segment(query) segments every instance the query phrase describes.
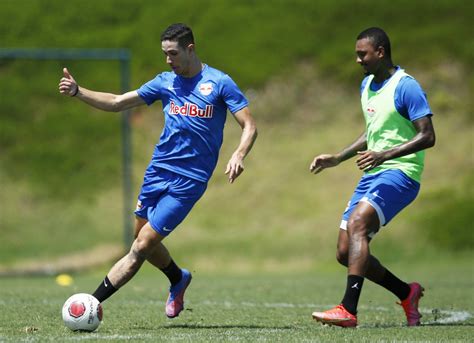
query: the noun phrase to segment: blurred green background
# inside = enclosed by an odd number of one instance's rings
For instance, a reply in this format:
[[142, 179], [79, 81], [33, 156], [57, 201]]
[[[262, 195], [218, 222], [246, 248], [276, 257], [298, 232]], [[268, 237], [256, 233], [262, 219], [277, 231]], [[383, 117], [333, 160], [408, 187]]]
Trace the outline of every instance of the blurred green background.
[[[137, 88], [160, 72], [168, 69], [160, 45], [160, 34], [172, 22], [185, 22], [194, 29], [198, 54], [203, 61], [230, 74], [247, 94], [259, 129], [259, 139], [246, 161], [246, 170], [233, 186], [227, 183], [224, 168], [240, 137], [240, 128], [229, 115], [219, 163], [205, 195], [188, 217], [166, 242], [178, 262], [203, 270], [266, 271], [305, 270], [335, 267], [335, 247], [340, 216], [361, 174], [352, 160], [316, 176], [309, 173], [308, 168], [315, 154], [336, 152], [353, 141], [365, 129], [359, 102], [359, 87], [363, 71], [355, 62], [355, 36], [370, 25], [383, 27], [391, 37], [393, 59], [417, 79], [427, 93], [434, 115], [437, 143], [428, 153], [420, 197], [376, 237], [371, 245], [372, 251], [386, 262], [417, 259], [428, 260], [447, 258], [473, 259], [474, 236], [471, 215], [474, 210], [473, 138], [474, 46], [472, 25], [473, 5], [465, 1], [317, 1], [313, 0], [269, 1], [71, 0], [67, 1], [1, 0], [0, 5], [0, 48], [126, 48], [132, 53], [132, 90]], [[121, 90], [118, 62], [0, 60], [0, 266], [24, 266], [33, 261], [46, 262], [83, 252], [98, 251], [92, 258], [100, 260], [122, 245], [122, 203], [120, 127], [120, 115], [96, 111], [77, 101], [58, 95], [57, 86], [65, 65], [80, 84], [92, 89], [114, 92]], [[133, 113], [133, 189], [137, 195], [143, 174], [163, 125], [161, 106], [136, 108]]]

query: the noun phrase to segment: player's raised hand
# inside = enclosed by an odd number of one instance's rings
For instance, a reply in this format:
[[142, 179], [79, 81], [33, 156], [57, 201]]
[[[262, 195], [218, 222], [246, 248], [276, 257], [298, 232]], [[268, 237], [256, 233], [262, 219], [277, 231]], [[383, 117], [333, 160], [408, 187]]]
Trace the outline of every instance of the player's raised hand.
[[228, 176], [229, 183], [233, 183], [234, 181], [244, 170], [243, 158], [239, 156], [239, 154], [234, 153], [228, 163], [226, 169], [225, 174], [229, 175]]
[[316, 174], [322, 171], [323, 169], [336, 166], [341, 162], [336, 158], [336, 156], [329, 154], [321, 154], [323, 155], [316, 156], [313, 160], [310, 166], [310, 172]]
[[63, 76], [60, 80], [59, 87], [59, 91], [61, 94], [71, 96], [71, 97], [76, 95], [79, 89], [79, 87], [77, 83], [70, 73], [69, 72], [67, 68], [63, 68]]

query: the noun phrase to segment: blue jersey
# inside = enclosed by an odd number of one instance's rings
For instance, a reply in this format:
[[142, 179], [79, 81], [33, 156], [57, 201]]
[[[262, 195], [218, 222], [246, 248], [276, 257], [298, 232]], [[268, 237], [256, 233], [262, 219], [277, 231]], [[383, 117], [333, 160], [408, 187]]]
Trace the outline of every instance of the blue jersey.
[[163, 72], [150, 81], [141, 86], [137, 91], [140, 97], [149, 105], [158, 100], [162, 102], [165, 119], [164, 128], [159, 141], [155, 148], [151, 163], [156, 166], [199, 181], [207, 182], [216, 166], [219, 152], [223, 139], [223, 131], [228, 108], [232, 114], [248, 106], [248, 101], [235, 83], [229, 76], [214, 68], [204, 65], [202, 71], [197, 75], [191, 78], [186, 78], [178, 75], [173, 72]]
[[[414, 78], [405, 76], [399, 82], [395, 90], [394, 98], [396, 110], [408, 120], [413, 121], [425, 116], [431, 116], [432, 114], [426, 95], [420, 85]], [[390, 79], [390, 77], [381, 83], [375, 83], [373, 80], [370, 86], [370, 90], [376, 91], [382, 88]], [[361, 95], [365, 87], [368, 79], [368, 75], [361, 83]], [[401, 69], [397, 65], [396, 70]]]

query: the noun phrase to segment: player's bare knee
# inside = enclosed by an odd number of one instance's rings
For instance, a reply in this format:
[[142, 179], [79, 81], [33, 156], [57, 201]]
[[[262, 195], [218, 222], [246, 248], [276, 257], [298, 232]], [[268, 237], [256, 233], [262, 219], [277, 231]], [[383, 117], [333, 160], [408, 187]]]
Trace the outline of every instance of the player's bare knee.
[[151, 252], [150, 244], [146, 240], [139, 237], [135, 239], [134, 243], [133, 243], [129, 254], [134, 263], [142, 263], [147, 259]]
[[351, 217], [347, 223], [347, 230], [349, 237], [354, 238], [362, 237], [366, 237], [368, 228], [366, 221], [364, 220], [362, 216], [355, 214], [351, 216]]

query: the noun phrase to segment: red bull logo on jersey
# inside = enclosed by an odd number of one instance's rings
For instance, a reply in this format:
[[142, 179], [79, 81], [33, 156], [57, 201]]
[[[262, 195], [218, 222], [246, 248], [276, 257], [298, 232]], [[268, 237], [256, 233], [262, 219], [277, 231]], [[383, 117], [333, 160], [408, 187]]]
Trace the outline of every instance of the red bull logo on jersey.
[[182, 106], [178, 106], [171, 100], [169, 110], [169, 114], [188, 116], [192, 117], [207, 118], [212, 118], [213, 114], [213, 110], [214, 106], [212, 105], [206, 105], [205, 109], [200, 109], [196, 104], [188, 103], [187, 102]]
[[376, 110], [374, 108], [368, 107], [367, 110], [366, 110], [369, 117], [373, 117], [376, 113]]
[[199, 90], [202, 95], [206, 96], [211, 94], [213, 90], [213, 87], [211, 83], [203, 83], [199, 85]]

